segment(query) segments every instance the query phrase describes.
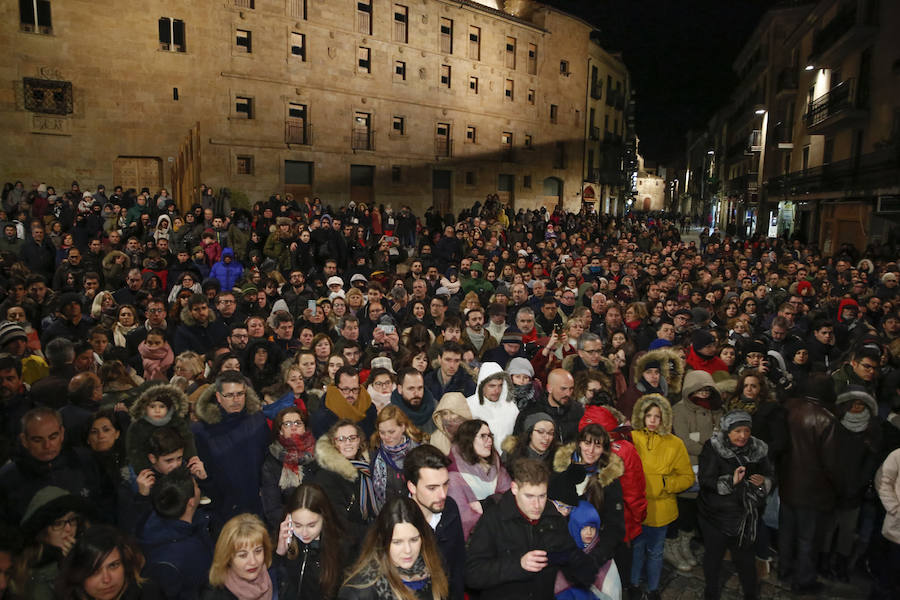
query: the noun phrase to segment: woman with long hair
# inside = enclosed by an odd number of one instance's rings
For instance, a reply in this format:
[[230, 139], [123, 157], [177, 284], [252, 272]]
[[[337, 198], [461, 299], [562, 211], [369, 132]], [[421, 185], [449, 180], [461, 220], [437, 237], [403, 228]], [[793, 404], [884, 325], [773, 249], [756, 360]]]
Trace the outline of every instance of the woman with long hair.
[[209, 575], [209, 586], [201, 595], [202, 600], [277, 600], [278, 579], [272, 563], [273, 549], [269, 534], [260, 518], [255, 515], [244, 513], [231, 518], [224, 526], [217, 540]]
[[331, 599], [336, 596], [343, 572], [348, 563], [349, 543], [343, 535], [342, 525], [323, 490], [317, 484], [305, 483], [291, 491], [285, 504], [285, 516], [279, 527], [279, 538], [275, 553], [282, 558], [279, 574], [279, 596], [286, 599], [313, 598]]
[[370, 446], [373, 450], [372, 475], [376, 505], [376, 512], [380, 510], [391, 496], [408, 494], [403, 474], [403, 464], [406, 454], [424, 441], [425, 436], [398, 406], [392, 404], [383, 408], [378, 414], [376, 420], [376, 432], [372, 435]]
[[360, 556], [337, 595], [340, 600], [376, 600], [386, 599], [413, 600], [440, 600], [448, 597], [448, 581], [443, 569], [441, 557], [432, 528], [425, 520], [422, 511], [414, 501], [407, 497], [396, 497], [386, 504], [365, 539]]
[[74, 545], [65, 562], [56, 584], [56, 598], [63, 600], [154, 600], [162, 596], [157, 584], [140, 576], [145, 561], [139, 548], [127, 540], [124, 533], [108, 525], [96, 525], [87, 530]]
[[332, 426], [327, 433], [318, 439], [315, 449], [315, 457], [320, 470], [314, 475], [313, 482], [322, 487], [338, 515], [348, 523], [356, 539], [361, 538], [367, 527], [375, 517], [375, 501], [371, 473], [367, 441], [361, 429], [353, 422], [347, 419], [341, 419]]
[[501, 494], [510, 489], [511, 479], [507, 471], [502, 464], [498, 453], [494, 446], [494, 437], [488, 424], [480, 419], [472, 419], [461, 424], [458, 429], [450, 453], [449, 482], [448, 495], [452, 497], [458, 506], [466, 540], [483, 512], [481, 501], [497, 494]]
[[279, 411], [272, 422], [273, 440], [269, 446], [269, 451], [262, 466], [260, 493], [265, 521], [271, 530], [276, 529], [282, 517], [284, 504], [293, 491], [307, 479], [315, 466], [314, 458], [315, 439], [308, 427], [308, 418], [304, 412], [295, 407], [288, 407]]
[[117, 305], [112, 293], [106, 290], [101, 290], [95, 295], [91, 308], [91, 317], [97, 323], [111, 329], [116, 324], [117, 318]]

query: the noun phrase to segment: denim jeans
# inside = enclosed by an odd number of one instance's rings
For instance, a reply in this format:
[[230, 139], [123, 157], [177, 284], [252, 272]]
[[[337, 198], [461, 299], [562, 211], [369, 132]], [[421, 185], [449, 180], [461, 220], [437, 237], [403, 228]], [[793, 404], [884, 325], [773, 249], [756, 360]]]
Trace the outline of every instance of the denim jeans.
[[639, 585], [642, 573], [646, 567], [646, 579], [648, 592], [658, 590], [663, 564], [663, 555], [666, 533], [668, 526], [654, 527], [643, 525], [641, 534], [632, 541], [633, 549], [633, 559], [630, 578], [633, 586]]
[[779, 574], [783, 576], [792, 573], [792, 582], [798, 585], [807, 585], [817, 580], [816, 562], [819, 549], [816, 545], [817, 534], [821, 534], [821, 527], [827, 515], [821, 511], [812, 508], [802, 507], [794, 507], [783, 503], [780, 510], [779, 545]]

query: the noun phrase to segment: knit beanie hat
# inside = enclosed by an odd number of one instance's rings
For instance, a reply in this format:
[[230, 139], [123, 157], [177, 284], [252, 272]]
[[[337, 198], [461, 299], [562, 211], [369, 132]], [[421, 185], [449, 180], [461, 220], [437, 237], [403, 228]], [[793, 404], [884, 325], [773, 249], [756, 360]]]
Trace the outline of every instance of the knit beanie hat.
[[752, 427], [752, 418], [750, 414], [742, 410], [733, 410], [722, 416], [720, 423], [720, 428], [726, 435], [739, 426], [743, 426]]
[[527, 375], [530, 377], [534, 377], [534, 370], [532, 365], [527, 359], [520, 357], [516, 357], [511, 360], [507, 368], [508, 375]]
[[552, 416], [544, 412], [539, 412], [528, 415], [524, 421], [523, 432], [529, 432], [538, 422], [547, 421], [553, 423], [555, 427], [555, 421]]
[[27, 341], [27, 335], [24, 329], [16, 323], [7, 321], [0, 324], [0, 348], [4, 348], [9, 343], [17, 339], [22, 339]]
[[692, 335], [692, 345], [695, 351], [705, 347], [716, 342], [714, 337], [708, 330], [702, 329], [698, 329]]

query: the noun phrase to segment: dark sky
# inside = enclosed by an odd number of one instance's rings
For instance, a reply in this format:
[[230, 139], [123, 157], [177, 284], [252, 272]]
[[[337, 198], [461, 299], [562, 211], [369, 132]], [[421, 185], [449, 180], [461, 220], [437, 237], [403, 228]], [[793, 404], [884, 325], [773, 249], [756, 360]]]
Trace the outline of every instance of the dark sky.
[[603, 48], [621, 52], [637, 92], [637, 108], [636, 123], [643, 157], [652, 161], [663, 161], [682, 156], [685, 148], [685, 133], [692, 127], [701, 128], [717, 107], [726, 102], [736, 80], [730, 65], [766, 9], [774, 0], [541, 0], [546, 3], [585, 19], [600, 28]]

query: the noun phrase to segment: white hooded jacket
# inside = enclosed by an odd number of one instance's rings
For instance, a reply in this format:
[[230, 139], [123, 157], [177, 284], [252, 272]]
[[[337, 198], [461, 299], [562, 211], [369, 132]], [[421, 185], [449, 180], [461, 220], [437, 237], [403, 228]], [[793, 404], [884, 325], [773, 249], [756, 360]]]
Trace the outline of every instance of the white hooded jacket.
[[[487, 422], [494, 436], [494, 444], [496, 448], [500, 448], [505, 438], [512, 433], [519, 411], [515, 403], [510, 397], [510, 378], [503, 370], [500, 365], [494, 362], [487, 362], [482, 364], [479, 372], [475, 394], [466, 399], [468, 405], [474, 419], [480, 419]], [[502, 377], [503, 385], [499, 400], [495, 402], [485, 399], [483, 404], [479, 402], [482, 392], [483, 383], [490, 377], [498, 374]]]

